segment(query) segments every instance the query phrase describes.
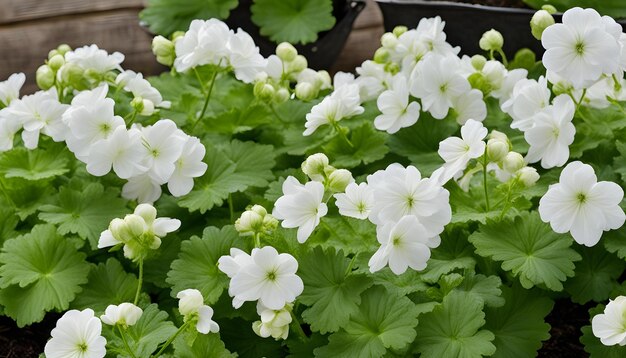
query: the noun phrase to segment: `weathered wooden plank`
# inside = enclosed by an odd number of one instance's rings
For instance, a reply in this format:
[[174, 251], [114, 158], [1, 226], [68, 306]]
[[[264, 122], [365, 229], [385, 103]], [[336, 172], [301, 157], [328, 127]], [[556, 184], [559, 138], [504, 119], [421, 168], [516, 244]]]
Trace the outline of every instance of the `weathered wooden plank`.
[[27, 90], [31, 92], [35, 89], [35, 72], [38, 66], [42, 64], [47, 57], [49, 50], [62, 43], [66, 43], [73, 47], [77, 47], [94, 43], [110, 52], [118, 51], [124, 53], [126, 57], [122, 67], [150, 74], [161, 72], [164, 68], [158, 64], [151, 52], [151, 44], [152, 36], [138, 25], [137, 10], [119, 10], [116, 11], [71, 17], [54, 18], [39, 22], [0, 26], [0, 42], [2, 49], [0, 53], [0, 80], [7, 78], [13, 72], [25, 72], [27, 76]]
[[358, 17], [353, 25], [353, 29], [360, 29], [372, 27], [382, 26], [383, 22], [382, 14], [379, 7], [374, 0], [366, 0], [366, 6], [362, 12]]
[[145, 0], [0, 0], [0, 24], [5, 24], [28, 20], [44, 18], [65, 15], [78, 14], [101, 11], [131, 8], [141, 8], [144, 4]]
[[364, 61], [373, 57], [375, 51], [379, 48], [380, 44], [379, 40], [384, 32], [382, 25], [381, 26], [362, 29], [354, 29], [349, 36], [348, 40], [339, 58], [333, 67], [331, 72], [341, 71], [354, 72], [355, 68], [359, 66]]

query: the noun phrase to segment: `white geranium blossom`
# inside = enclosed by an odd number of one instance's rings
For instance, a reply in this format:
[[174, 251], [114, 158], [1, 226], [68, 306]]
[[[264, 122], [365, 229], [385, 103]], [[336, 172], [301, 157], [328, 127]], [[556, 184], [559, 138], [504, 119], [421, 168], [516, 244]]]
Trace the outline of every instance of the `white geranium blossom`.
[[338, 207], [340, 215], [361, 219], [367, 219], [375, 203], [373, 190], [369, 187], [367, 183], [361, 183], [357, 185], [356, 183], [350, 183], [346, 188], [344, 193], [333, 194], [336, 199], [336, 206]]
[[283, 195], [276, 202], [272, 214], [276, 219], [283, 220], [281, 224], [283, 228], [298, 228], [297, 235], [298, 242], [303, 243], [306, 241], [320, 221], [320, 218], [326, 215], [328, 210], [327, 205], [322, 202], [324, 194], [324, 186], [322, 183], [313, 181], [309, 182], [304, 185], [300, 184], [296, 178], [289, 176], [284, 182], [282, 187], [283, 191]]
[[142, 165], [144, 157], [140, 131], [134, 128], [127, 130], [125, 126], [118, 126], [108, 138], [100, 140], [94, 143], [87, 159], [87, 164], [86, 168], [89, 173], [96, 176], [103, 176], [110, 172], [112, 167], [117, 176], [123, 179], [127, 179], [137, 174], [144, 172], [148, 169]]
[[111, 54], [102, 49], [99, 49], [97, 45], [94, 44], [78, 48], [72, 51], [69, 51], [64, 55], [66, 63], [76, 65], [80, 67], [84, 70], [90, 70], [99, 74], [103, 74], [116, 69], [122, 71], [120, 64], [124, 61], [124, 55], [118, 52]]
[[0, 111], [0, 152], [8, 151], [13, 148], [14, 138], [16, 134], [22, 127], [20, 122], [11, 117], [7, 117], [3, 116], [3, 113], [7, 113], [4, 109]]
[[541, 160], [542, 167], [547, 169], [564, 165], [569, 158], [569, 146], [573, 143], [576, 130], [572, 122], [575, 110], [575, 105], [569, 96], [565, 95], [561, 95], [554, 99], [553, 104], [545, 108], [533, 116], [534, 125], [524, 133], [524, 137], [530, 145], [526, 159], [530, 164]]
[[353, 82], [359, 86], [359, 93], [362, 101], [367, 101], [377, 98], [380, 94], [390, 86], [392, 75], [385, 71], [384, 64], [380, 64], [370, 60], [367, 60], [361, 64], [361, 66], [356, 68], [356, 73], [360, 75]]
[[486, 146], [484, 140], [487, 136], [488, 132], [481, 122], [470, 119], [461, 128], [461, 138], [457, 137], [450, 137], [440, 142], [438, 153], [445, 163], [442, 167], [443, 169], [439, 177], [442, 183], [446, 182], [462, 171], [466, 168], [471, 159], [476, 159], [484, 154]]
[[[505, 76], [499, 88], [495, 89], [490, 92], [490, 95], [495, 98], [499, 99], [499, 103], [502, 108], [503, 104], [509, 100], [513, 92], [515, 85], [521, 80], [527, 78], [528, 71], [525, 69], [515, 69], [513, 70], [505, 72]], [[504, 108], [501, 109], [504, 111]]]
[[384, 130], [391, 134], [395, 133], [402, 128], [409, 127], [416, 123], [419, 118], [420, 110], [420, 106], [418, 102], [410, 102], [409, 98], [408, 83], [406, 77], [399, 73], [393, 80], [391, 89], [384, 92], [377, 98], [377, 105], [382, 114], [376, 117], [374, 121], [374, 126], [379, 130]]
[[576, 242], [586, 246], [593, 246], [598, 243], [604, 231], [620, 228], [624, 223], [626, 217], [619, 205], [624, 195], [622, 188], [613, 182], [604, 181], [598, 182], [592, 166], [576, 161], [567, 165], [561, 173], [559, 183], [551, 185], [545, 195], [540, 199], [539, 208], [539, 213], [543, 222], [549, 222], [553, 230], [558, 233], [570, 232]]
[[298, 263], [294, 257], [286, 253], [279, 254], [272, 246], [266, 246], [260, 249], [254, 248], [251, 255], [252, 262], [241, 267], [237, 273], [231, 280], [229, 288], [229, 296], [236, 298], [233, 302], [235, 308], [239, 308], [234, 304], [248, 301], [254, 301], [258, 300], [269, 309], [280, 310], [288, 303], [293, 301], [303, 292], [303, 282], [296, 274]]
[[325, 98], [311, 109], [311, 112], [306, 115], [305, 131], [303, 133], [304, 137], [310, 135], [316, 131], [319, 127], [326, 124], [335, 125], [337, 121], [364, 113], [364, 108], [360, 105], [361, 101], [359, 93], [359, 86], [355, 84], [340, 86], [330, 95]]
[[257, 312], [262, 320], [253, 323], [252, 327], [254, 332], [262, 338], [266, 338], [271, 337], [275, 339], [287, 339], [289, 332], [289, 325], [292, 321], [292, 317], [290, 311], [292, 305], [288, 304], [280, 310], [275, 310], [267, 308], [259, 301], [257, 304]]
[[141, 128], [143, 146], [142, 147], [144, 158], [144, 165], [149, 168], [149, 174], [154, 181], [160, 184], [166, 183], [176, 169], [176, 162], [180, 157], [187, 139], [187, 135], [177, 128], [176, 124], [172, 121], [168, 119], [161, 119], [151, 126]]
[[154, 180], [148, 173], [145, 173], [129, 178], [127, 183], [122, 187], [122, 197], [123, 197], [129, 200], [136, 200], [140, 203], [154, 203], [162, 194], [161, 183]]
[[405, 272], [409, 267], [415, 270], [422, 270], [426, 267], [428, 259], [430, 258], [430, 248], [434, 248], [438, 246], [441, 239], [437, 236], [433, 237], [419, 221], [416, 216], [409, 215], [401, 218], [397, 223], [393, 222], [388, 222], [377, 229], [377, 238], [381, 246], [371, 258], [368, 263], [371, 273], [378, 271], [388, 264], [394, 274], [399, 275]]
[[259, 73], [267, 66], [267, 60], [259, 53], [259, 49], [250, 35], [241, 29], [238, 29], [236, 33], [231, 36], [228, 40], [227, 46], [229, 63], [234, 69], [236, 78], [246, 83], [252, 83], [258, 73]]
[[609, 74], [614, 73], [619, 69], [621, 48], [619, 42], [615, 37], [614, 28], [602, 18], [596, 10], [588, 8], [584, 9], [576, 7], [566, 11], [563, 15], [562, 23], [550, 26], [542, 33], [542, 44], [546, 51], [543, 56], [543, 63], [546, 68], [571, 81], [575, 88], [584, 88], [598, 80], [603, 73]]
[[56, 326], [51, 332], [52, 338], [45, 344], [44, 353], [47, 358], [100, 358], [105, 357], [106, 353], [105, 346], [107, 342], [105, 338], [101, 336], [102, 325], [101, 321], [95, 316], [93, 309], [86, 309], [82, 311], [74, 310], [67, 311], [57, 322]]
[[592, 332], [604, 345], [609, 346], [617, 345], [622, 346], [626, 345], [626, 296], [617, 296], [614, 300], [610, 300], [606, 306], [603, 313], [595, 315], [592, 319]]
[[125, 90], [132, 93], [135, 98], [140, 98], [151, 103], [148, 107], [152, 110], [145, 109], [139, 114], [144, 115], [151, 115], [154, 111], [154, 107], [170, 108], [171, 104], [169, 101], [164, 101], [159, 91], [155, 88], [145, 79], [141, 73], [136, 73], [130, 70], [127, 70], [119, 74], [116, 79], [116, 84], [123, 86]]
[[102, 322], [108, 325], [116, 325], [118, 324], [126, 326], [131, 326], [135, 324], [143, 314], [143, 310], [132, 303], [125, 302], [118, 305], [110, 305], [106, 307], [105, 314], [100, 317]]
[[531, 79], [522, 79], [515, 84], [513, 91], [509, 99], [502, 104], [502, 110], [510, 115], [513, 119], [511, 124], [511, 128], [523, 131], [530, 129], [533, 125], [533, 115], [534, 115], [550, 104], [550, 99], [551, 93], [547, 85], [547, 79], [541, 75], [538, 81]]
[[201, 176], [207, 171], [207, 164], [202, 161], [206, 153], [206, 149], [199, 139], [195, 137], [188, 136], [183, 148], [180, 156], [176, 161], [174, 171], [168, 181], [168, 189], [172, 195], [178, 197], [188, 194], [192, 189], [194, 185], [194, 179]]
[[197, 331], [203, 334], [207, 334], [211, 332], [215, 333], [219, 332], [219, 325], [212, 320], [213, 314], [213, 309], [209, 306], [204, 304], [204, 299], [200, 291], [196, 289], [186, 289], [177, 293], [177, 297], [179, 300], [179, 311], [184, 317], [185, 323], [190, 319], [196, 319], [195, 324]]
[[217, 19], [211, 19], [207, 20], [193, 20], [184, 36], [176, 41], [175, 46], [176, 58], [174, 62], [175, 69], [180, 72], [185, 72], [192, 68], [203, 65], [210, 64], [227, 66], [227, 59], [229, 51], [226, 45], [233, 33], [224, 22]]
[[19, 98], [19, 93], [25, 81], [25, 77], [24, 73], [15, 73], [10, 76], [7, 80], [0, 82], [0, 106], [9, 106], [12, 101]]
[[476, 89], [473, 89], [457, 97], [453, 98], [452, 102], [456, 118], [457, 123], [463, 125], [470, 119], [483, 122], [487, 115], [487, 108], [485, 103], [483, 100], [483, 95], [481, 91]]

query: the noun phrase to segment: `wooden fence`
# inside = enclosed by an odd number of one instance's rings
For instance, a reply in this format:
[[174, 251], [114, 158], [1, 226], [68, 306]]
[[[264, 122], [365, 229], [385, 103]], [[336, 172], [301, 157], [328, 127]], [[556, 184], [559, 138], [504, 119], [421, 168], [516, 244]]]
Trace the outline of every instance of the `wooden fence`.
[[[138, 12], [144, 7], [144, 0], [0, 0], [0, 82], [16, 72], [25, 72], [27, 76], [26, 93], [35, 91], [35, 70], [46, 60], [48, 51], [62, 43], [66, 43], [73, 47], [77, 47], [94, 43], [110, 52], [117, 51], [124, 53], [126, 57], [123, 67], [148, 74], [157, 74], [165, 69], [155, 61], [151, 51], [152, 35], [139, 25]], [[368, 0], [367, 5], [355, 23], [353, 30], [343, 51], [333, 70], [351, 71], [364, 60], [372, 57], [383, 31], [380, 11], [373, 0]]]

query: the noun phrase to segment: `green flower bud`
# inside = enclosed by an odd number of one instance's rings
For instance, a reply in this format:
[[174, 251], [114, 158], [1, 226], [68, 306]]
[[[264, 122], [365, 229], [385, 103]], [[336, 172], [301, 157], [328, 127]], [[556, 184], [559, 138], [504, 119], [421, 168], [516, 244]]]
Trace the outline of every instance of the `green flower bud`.
[[248, 209], [262, 216], [268, 215], [267, 214], [267, 210], [262, 206], [257, 204]]
[[141, 113], [144, 109], [144, 102], [142, 97], [136, 97], [131, 101], [131, 105], [133, 108], [137, 113]]
[[491, 92], [492, 88], [491, 84], [483, 74], [479, 72], [478, 72], [471, 74], [468, 78], [468, 80], [472, 88], [480, 90], [485, 96]]
[[393, 29], [393, 33], [396, 37], [400, 37], [403, 34], [408, 31], [408, 28], [405, 26], [397, 26]]
[[248, 210], [242, 213], [242, 215], [236, 220], [235, 224], [235, 228], [241, 235], [246, 236], [250, 236], [258, 232], [262, 231], [263, 227], [263, 222], [264, 216], [260, 215], [256, 212]]
[[65, 44], [62, 44], [57, 47], [57, 51], [62, 55], [64, 55], [68, 52], [72, 51], [72, 49], [69, 45]]
[[509, 140], [506, 134], [502, 132], [496, 130], [492, 130], [488, 137], [490, 139], [496, 139], [510, 144]]
[[108, 228], [114, 238], [117, 240], [125, 243], [132, 239], [128, 233], [124, 220], [119, 218], [114, 218], [110, 223]]
[[276, 51], [276, 55], [282, 60], [286, 62], [290, 62], [294, 60], [298, 54], [298, 53], [295, 47], [291, 44], [287, 42], [282, 42], [277, 46]]
[[315, 85], [314, 87], [311, 83], [305, 82], [301, 82], [303, 83], [298, 83], [295, 88], [295, 93], [297, 98], [303, 101], [309, 101], [317, 97], [318, 93], [316, 90]]
[[175, 44], [177, 40], [183, 37], [187, 33], [183, 31], [175, 31], [170, 37], [172, 42]]
[[329, 166], [329, 159], [325, 154], [321, 153], [317, 153], [310, 156], [302, 163], [301, 168], [304, 173], [312, 180], [322, 182], [324, 181], [326, 167]]
[[263, 221], [263, 227], [264, 231], [269, 232], [273, 231], [277, 228], [279, 223], [277, 219], [271, 215], [269, 214], [268, 214], [264, 216]]
[[146, 229], [146, 224], [144, 220], [141, 216], [133, 214], [125, 215], [124, 221], [129, 234], [135, 238], [139, 237], [145, 233]]
[[511, 64], [515, 68], [522, 68], [530, 70], [535, 66], [536, 60], [536, 54], [531, 50], [527, 48], [524, 48], [517, 51]]
[[141, 110], [137, 110], [138, 114], [144, 116], [148, 116], [152, 115], [155, 111], [154, 103], [151, 101], [146, 99], [142, 99], [142, 106]]
[[471, 57], [471, 63], [474, 69], [478, 71], [482, 71], [487, 61], [487, 60], [484, 56], [480, 55], [475, 55]]
[[398, 38], [393, 33], [387, 32], [381, 37], [381, 43], [384, 48], [393, 48], [397, 45], [398, 41]]
[[374, 55], [374, 61], [377, 63], [383, 64], [387, 62], [388, 61], [390, 57], [390, 53], [389, 52], [385, 47], [380, 47], [382, 48], [377, 49]]
[[308, 63], [307, 59], [303, 56], [301, 55], [297, 55], [294, 60], [288, 63], [288, 71], [286, 72], [300, 72], [308, 67]]
[[550, 14], [554, 14], [558, 11], [557, 10], [554, 6], [549, 4], [544, 4], [541, 9], [546, 11]]
[[523, 185], [527, 187], [531, 187], [536, 184], [540, 177], [535, 168], [526, 166], [521, 169], [517, 172], [517, 176], [520, 181]]
[[328, 89], [332, 87], [332, 79], [328, 71], [324, 70], [319, 70], [318, 73], [317, 71], [320, 82], [320, 89]]
[[509, 147], [508, 143], [502, 141], [497, 139], [490, 139], [487, 143], [487, 153], [489, 161], [494, 162], [500, 162], [509, 152]]
[[544, 10], [538, 10], [533, 16], [530, 22], [531, 31], [533, 36], [538, 40], [541, 40], [542, 32], [548, 27], [556, 23], [552, 15], [548, 11]]
[[57, 71], [65, 64], [65, 60], [63, 56], [59, 54], [57, 54], [53, 56], [53, 57], [49, 59], [47, 64], [52, 70], [56, 72]]
[[479, 42], [479, 46], [482, 50], [487, 51], [493, 51], [502, 49], [504, 41], [502, 34], [495, 29], [491, 29], [483, 34]]
[[52, 49], [54, 50], [50, 50], [48, 54], [48, 60], [57, 55], [59, 55], [64, 56], [56, 49]]
[[388, 62], [390, 63], [386, 63], [384, 68], [386, 72], [390, 73], [394, 75], [400, 71], [400, 68], [398, 64], [393, 62]]
[[345, 191], [345, 188], [351, 183], [355, 181], [350, 171], [343, 169], [337, 169], [332, 172], [329, 176], [328, 185], [328, 189], [334, 192], [341, 192]]
[[55, 74], [53, 70], [47, 65], [42, 65], [37, 69], [36, 74], [36, 82], [39, 87], [43, 90], [47, 90], [54, 86], [55, 80]]
[[276, 91], [274, 97], [273, 96], [273, 101], [276, 103], [281, 103], [285, 102], [289, 99], [290, 95], [290, 91], [285, 88], [280, 88], [280, 89]]
[[257, 82], [254, 87], [253, 92], [256, 97], [264, 101], [270, 101], [272, 100], [274, 96], [276, 91], [275, 91], [273, 86], [267, 83], [261, 82]]
[[173, 42], [169, 40], [162, 36], [156, 36], [152, 42], [152, 53], [156, 56], [157, 62], [167, 66], [172, 66], [176, 56], [175, 53], [175, 47]]
[[514, 152], [509, 152], [504, 158], [502, 163], [503, 169], [510, 173], [514, 173], [523, 168], [526, 164], [523, 157], [520, 153]]

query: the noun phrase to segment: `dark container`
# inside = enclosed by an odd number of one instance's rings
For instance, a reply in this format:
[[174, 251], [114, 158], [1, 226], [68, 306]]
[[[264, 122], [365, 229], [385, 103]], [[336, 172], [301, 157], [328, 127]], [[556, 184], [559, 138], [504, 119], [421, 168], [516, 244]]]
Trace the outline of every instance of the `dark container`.
[[[450, 1], [406, 0], [401, 1], [393, 0], [376, 0], [383, 14], [385, 31], [391, 31], [395, 26], [404, 25], [410, 28], [416, 27], [420, 19], [439, 16], [446, 22], [444, 30], [447, 36], [447, 41], [454, 46], [460, 46], [462, 54], [472, 55], [485, 52], [479, 48], [478, 43], [483, 33], [493, 28], [499, 31], [504, 37], [504, 50], [507, 56], [513, 56], [518, 49], [529, 48], [539, 56], [545, 52], [540, 42], [532, 36], [530, 28], [530, 21], [535, 11], [530, 9], [512, 8], [469, 4]], [[556, 22], [561, 22], [561, 16], [554, 15]], [[618, 22], [624, 27], [626, 23], [626, 19]]]
[[[316, 42], [311, 43], [304, 45], [295, 45], [299, 53], [303, 55], [307, 58], [309, 66], [314, 69], [328, 69], [332, 66], [339, 56], [352, 29], [353, 24], [359, 14], [365, 8], [365, 0], [333, 0], [333, 15], [336, 20], [335, 26], [331, 30], [320, 33]], [[240, 0], [237, 8], [231, 11], [229, 18], [225, 21], [232, 29], [241, 28], [247, 32], [252, 36], [263, 55], [268, 56], [274, 53], [277, 44], [266, 37], [261, 35], [259, 27], [252, 22], [251, 17], [251, 10], [252, 0]]]

